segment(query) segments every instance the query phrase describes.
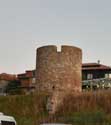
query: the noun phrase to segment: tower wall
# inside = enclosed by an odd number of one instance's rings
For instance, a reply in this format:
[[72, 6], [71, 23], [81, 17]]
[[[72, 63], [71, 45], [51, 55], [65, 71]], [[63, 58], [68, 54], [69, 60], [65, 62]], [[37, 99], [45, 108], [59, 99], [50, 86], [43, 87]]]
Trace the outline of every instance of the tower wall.
[[57, 47], [55, 46], [43, 46], [45, 47], [38, 48], [37, 51], [37, 59], [36, 70], [36, 74], [37, 90], [40, 91], [47, 91], [51, 93], [55, 92], [53, 91], [58, 91], [70, 93], [80, 92], [81, 90], [81, 73], [82, 57], [82, 53], [81, 49], [76, 47], [70, 46], [62, 46], [61, 48], [61, 52], [57, 52]]

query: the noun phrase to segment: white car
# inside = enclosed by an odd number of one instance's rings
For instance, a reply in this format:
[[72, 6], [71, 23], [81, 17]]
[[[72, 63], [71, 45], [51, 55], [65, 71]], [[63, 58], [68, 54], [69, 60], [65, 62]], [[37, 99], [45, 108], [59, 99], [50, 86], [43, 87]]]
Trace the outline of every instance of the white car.
[[15, 120], [14, 117], [5, 115], [2, 113], [0, 113], [0, 125], [17, 125]]

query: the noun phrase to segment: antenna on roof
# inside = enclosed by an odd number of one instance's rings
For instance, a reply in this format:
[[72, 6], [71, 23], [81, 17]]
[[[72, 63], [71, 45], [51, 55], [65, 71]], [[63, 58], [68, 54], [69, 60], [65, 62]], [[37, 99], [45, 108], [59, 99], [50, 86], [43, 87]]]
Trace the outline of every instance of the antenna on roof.
[[100, 60], [98, 60], [97, 63], [100, 64]]

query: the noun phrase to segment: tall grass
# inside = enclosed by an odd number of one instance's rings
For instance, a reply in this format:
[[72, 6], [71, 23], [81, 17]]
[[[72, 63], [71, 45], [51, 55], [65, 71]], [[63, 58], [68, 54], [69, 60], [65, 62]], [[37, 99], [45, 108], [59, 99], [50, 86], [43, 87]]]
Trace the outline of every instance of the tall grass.
[[91, 124], [96, 125], [94, 124], [102, 125], [102, 124], [106, 125], [111, 125], [111, 91], [97, 91], [95, 92], [84, 92], [80, 94], [71, 95], [67, 95], [67, 97], [65, 97], [63, 103], [59, 108], [55, 116], [56, 117], [56, 121], [64, 122], [66, 123], [70, 123], [82, 125], [87, 125]]
[[46, 110], [47, 94], [42, 93], [40, 94], [36, 94], [24, 96], [12, 96], [0, 97], [0, 112], [2, 112], [8, 115], [11, 115], [15, 117], [17, 121], [18, 125], [39, 125], [41, 121], [42, 122], [55, 122], [70, 123], [74, 125], [111, 125], [111, 91], [99, 91], [95, 92], [84, 92], [80, 94], [76, 94], [72, 96], [73, 95], [68, 95], [64, 98], [63, 102], [54, 115], [49, 115]]
[[40, 120], [44, 118], [47, 114], [45, 106], [46, 105], [47, 95], [46, 95], [43, 93], [41, 94], [28, 95], [12, 96], [0, 97], [0, 112], [2, 112], [7, 115], [11, 115], [15, 117], [17, 121], [18, 125], [37, 125]]
[[59, 107], [60, 112], [67, 113], [71, 113], [72, 111], [76, 112], [83, 111], [81, 112], [86, 111], [84, 112], [88, 111], [101, 110], [108, 114], [111, 114], [111, 91], [97, 91], [93, 92], [84, 92], [80, 94], [71, 95], [67, 95], [67, 97], [65, 97], [63, 103], [61, 107]]

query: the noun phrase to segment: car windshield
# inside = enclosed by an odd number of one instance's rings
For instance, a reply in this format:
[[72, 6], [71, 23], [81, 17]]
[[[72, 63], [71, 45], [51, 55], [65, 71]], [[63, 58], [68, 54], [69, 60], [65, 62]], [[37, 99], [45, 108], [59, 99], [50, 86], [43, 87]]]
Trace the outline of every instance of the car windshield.
[[1, 121], [1, 124], [0, 125], [15, 125], [15, 123], [13, 122], [5, 121]]

